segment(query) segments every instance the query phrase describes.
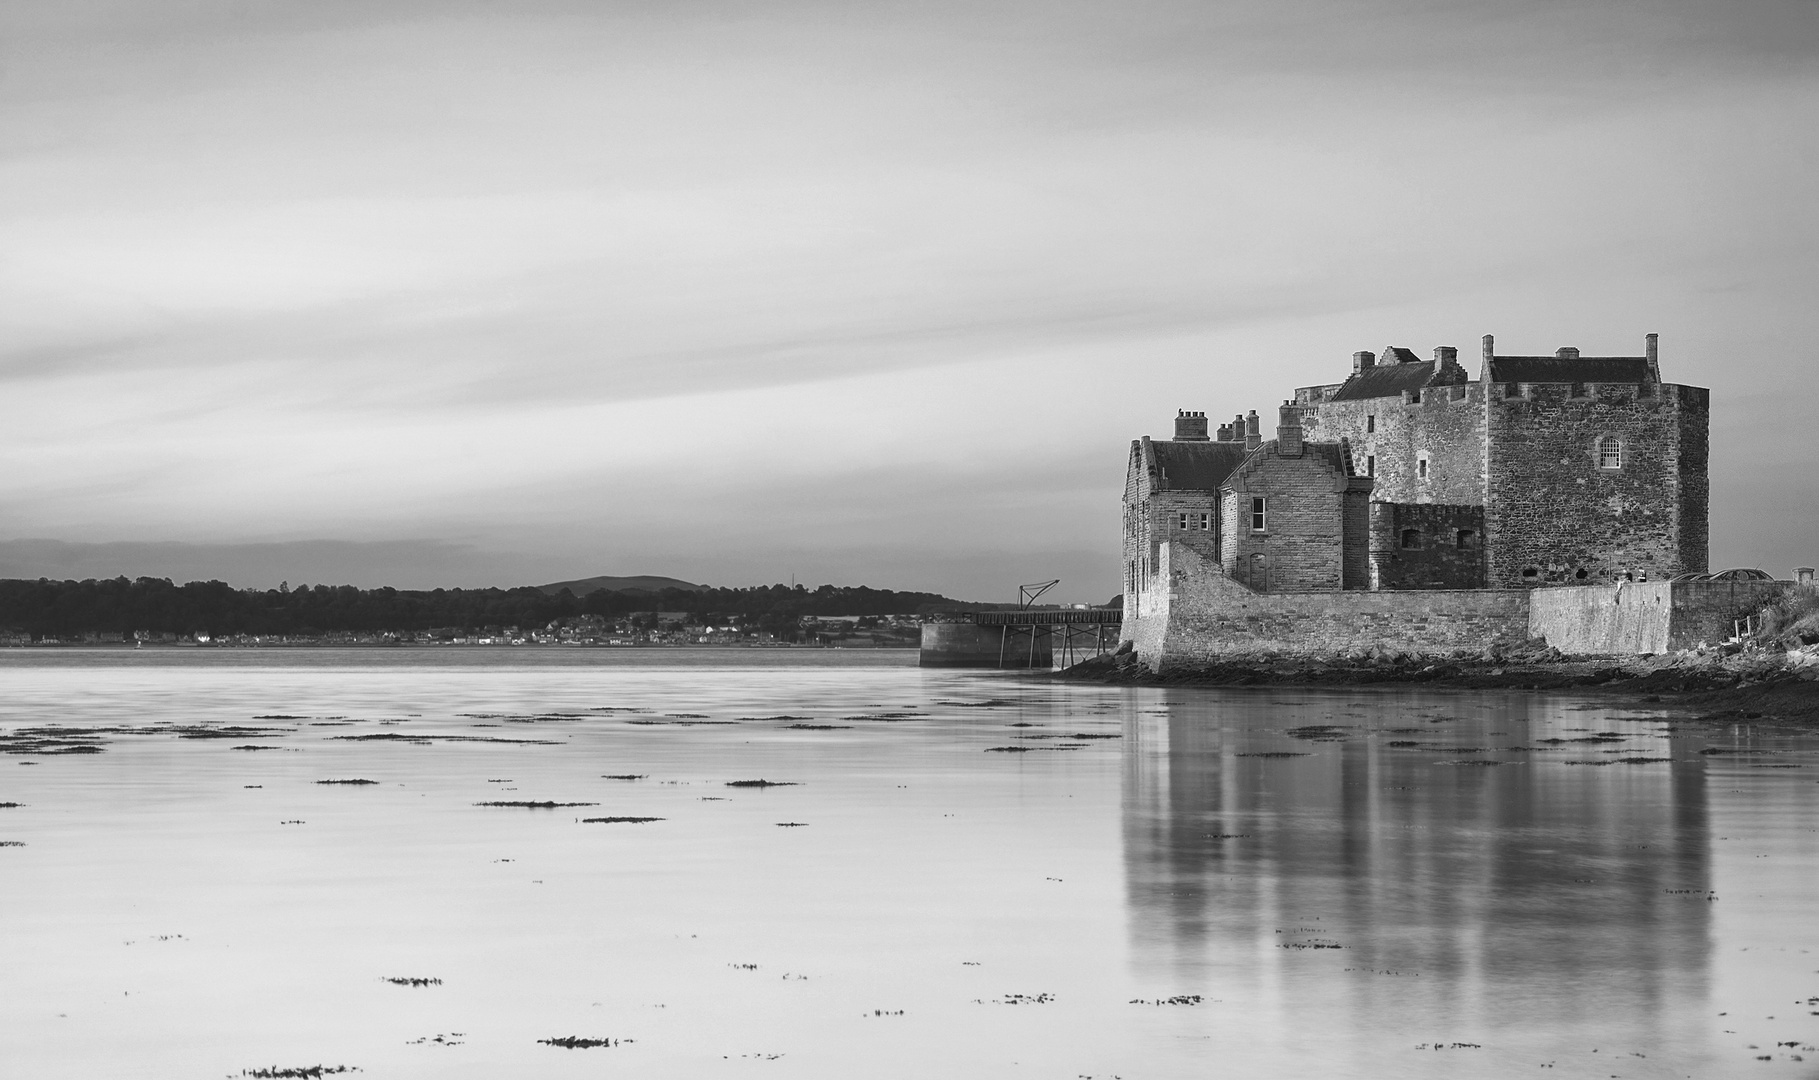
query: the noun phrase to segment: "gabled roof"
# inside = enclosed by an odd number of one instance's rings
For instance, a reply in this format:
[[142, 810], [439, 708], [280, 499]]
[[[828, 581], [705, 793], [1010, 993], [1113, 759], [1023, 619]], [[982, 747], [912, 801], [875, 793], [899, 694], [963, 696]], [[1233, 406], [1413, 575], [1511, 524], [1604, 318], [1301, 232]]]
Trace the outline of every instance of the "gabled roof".
[[1641, 383], [1651, 381], [1647, 357], [1586, 357], [1566, 358], [1551, 356], [1493, 356], [1489, 366], [1489, 381], [1503, 383]]
[[1152, 441], [1151, 446], [1162, 473], [1155, 485], [1157, 490], [1187, 490], [1216, 492], [1248, 454], [1243, 442]]
[[[1323, 465], [1337, 477], [1336, 490], [1346, 490], [1351, 484], [1363, 484], [1367, 491], [1371, 479], [1358, 476], [1344, 441], [1328, 442], [1303, 441], [1301, 458]], [[1242, 486], [1253, 462], [1259, 462], [1277, 454], [1278, 440], [1264, 441], [1257, 449], [1246, 454], [1240, 467], [1226, 477], [1225, 490], [1244, 491], [1253, 489]]]
[[[1327, 400], [1334, 401], [1359, 400], [1386, 397], [1399, 397], [1404, 391], [1415, 391], [1425, 387], [1435, 374], [1434, 361], [1411, 361], [1386, 365], [1380, 364], [1348, 378]], [[1396, 350], [1404, 354], [1408, 350]]]

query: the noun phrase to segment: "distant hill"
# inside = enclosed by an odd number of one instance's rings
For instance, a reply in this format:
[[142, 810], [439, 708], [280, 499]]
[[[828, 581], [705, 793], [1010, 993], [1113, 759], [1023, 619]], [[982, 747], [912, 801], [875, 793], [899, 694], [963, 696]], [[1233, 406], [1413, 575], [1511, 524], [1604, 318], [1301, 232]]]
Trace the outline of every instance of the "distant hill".
[[702, 591], [708, 587], [668, 577], [656, 576], [599, 576], [589, 578], [548, 584], [536, 587], [542, 592], [554, 596], [566, 588], [576, 597], [581, 597], [597, 591], [641, 591], [656, 592], [669, 588], [691, 591]]

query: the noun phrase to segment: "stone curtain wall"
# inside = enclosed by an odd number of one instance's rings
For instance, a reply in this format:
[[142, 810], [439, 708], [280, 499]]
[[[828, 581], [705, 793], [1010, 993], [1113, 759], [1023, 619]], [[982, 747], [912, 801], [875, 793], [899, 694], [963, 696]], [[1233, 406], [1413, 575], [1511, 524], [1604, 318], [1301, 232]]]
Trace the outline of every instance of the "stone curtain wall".
[[1660, 653], [1724, 641], [1733, 636], [1735, 621], [1759, 611], [1763, 606], [1795, 588], [1791, 582], [1651, 582], [1592, 587], [1534, 590], [1531, 601], [1530, 632], [1562, 652], [1577, 655], [1620, 655]]
[[[1335, 441], [1349, 439], [1356, 469], [1363, 474], [1369, 457], [1375, 457], [1374, 500], [1414, 503], [1478, 504], [1484, 502], [1485, 478], [1484, 443], [1485, 437], [1484, 386], [1480, 383], [1424, 388], [1419, 402], [1408, 402], [1399, 397], [1311, 404], [1304, 408], [1302, 422], [1307, 440]], [[1419, 477], [1419, 459], [1424, 453], [1429, 461], [1428, 478]], [[1374, 431], [1369, 431], [1368, 417], [1375, 416]]]
[[1406, 592], [1256, 593], [1227, 577], [1219, 567], [1189, 549], [1164, 544], [1155, 595], [1145, 600], [1145, 618], [1126, 622], [1122, 636], [1133, 642], [1141, 664], [1153, 671], [1268, 654], [1341, 655], [1378, 648], [1416, 653], [1479, 652], [1491, 646], [1510, 648], [1527, 641], [1529, 628], [1528, 590]]
[[[1704, 414], [1683, 416], [1683, 401], [1703, 398], [1704, 392], [1672, 385], [1617, 384], [1588, 387], [1588, 396], [1575, 398], [1566, 384], [1526, 384], [1524, 396], [1509, 398], [1497, 387], [1487, 410], [1488, 468], [1486, 523], [1491, 540], [1487, 560], [1491, 587], [1610, 583], [1631, 573], [1658, 581], [1686, 570], [1681, 530], [1683, 464], [1681, 460], [1684, 427], [1705, 432]], [[1607, 435], [1622, 439], [1623, 467], [1613, 470], [1599, 468], [1596, 442]]]
[[1380, 648], [1422, 654], [1507, 648], [1535, 638], [1569, 655], [1634, 655], [1682, 649], [1727, 640], [1738, 620], [1796, 587], [1790, 582], [1656, 582], [1530, 590], [1436, 590], [1310, 594], [1258, 594], [1225, 576], [1218, 565], [1187, 549], [1168, 543], [1162, 547], [1160, 571], [1144, 600], [1144, 617], [1125, 620], [1122, 633], [1147, 669], [1159, 671], [1268, 654], [1337, 656]]
[[[1376, 502], [1370, 506], [1370, 558], [1373, 589], [1481, 589], [1485, 584], [1484, 507], [1469, 505], [1415, 504]], [[1418, 547], [1404, 547], [1404, 533], [1415, 531]], [[1462, 531], [1470, 534], [1463, 543], [1459, 535]]]
[[[1312, 449], [1298, 457], [1279, 457], [1272, 442], [1228, 479], [1222, 516], [1224, 531], [1219, 548], [1225, 574], [1261, 592], [1304, 592], [1342, 589], [1343, 582], [1343, 533], [1342, 492], [1346, 479], [1337, 473], [1324, 455]], [[1252, 532], [1252, 497], [1266, 497], [1266, 531]]]

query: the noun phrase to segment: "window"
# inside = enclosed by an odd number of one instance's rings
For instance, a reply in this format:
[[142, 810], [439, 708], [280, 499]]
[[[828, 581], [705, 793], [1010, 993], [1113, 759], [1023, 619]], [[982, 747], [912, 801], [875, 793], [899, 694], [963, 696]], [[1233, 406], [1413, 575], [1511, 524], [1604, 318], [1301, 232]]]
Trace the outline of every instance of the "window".
[[1503, 385], [1503, 391], [1505, 398], [1517, 398], [1522, 397], [1521, 384], [1517, 383], [1508, 383]]
[[1373, 433], [1375, 430], [1375, 415], [1367, 415], [1366, 420], [1366, 429], [1367, 433]]
[[1418, 477], [1425, 480], [1428, 476], [1428, 460], [1424, 457], [1418, 458]]
[[1602, 469], [1620, 469], [1622, 465], [1622, 446], [1621, 441], [1615, 437], [1607, 436], [1599, 438], [1596, 449], [1598, 465]]
[[1475, 530], [1458, 530], [1456, 536], [1456, 548], [1461, 549], [1468, 549], [1472, 544], [1475, 538]]
[[1570, 395], [1574, 398], [1582, 398], [1588, 396], [1586, 384], [1576, 382], [1571, 384]]
[[1178, 522], [1177, 529], [1186, 530], [1190, 527], [1190, 514], [1187, 512], [1180, 512], [1177, 516]]
[[1253, 497], [1251, 501], [1251, 527], [1253, 532], [1261, 532], [1266, 531], [1267, 520], [1266, 513], [1266, 499], [1262, 497]]
[[1417, 529], [1406, 529], [1401, 531], [1401, 548], [1406, 549], [1421, 549], [1421, 532]]
[[1210, 512], [1200, 512], [1196, 515], [1197, 521], [1197, 528], [1201, 531], [1211, 531], [1211, 516]]
[[1370, 477], [1375, 477], [1375, 459], [1374, 455], [1367, 455], [1366, 460], [1366, 475]]

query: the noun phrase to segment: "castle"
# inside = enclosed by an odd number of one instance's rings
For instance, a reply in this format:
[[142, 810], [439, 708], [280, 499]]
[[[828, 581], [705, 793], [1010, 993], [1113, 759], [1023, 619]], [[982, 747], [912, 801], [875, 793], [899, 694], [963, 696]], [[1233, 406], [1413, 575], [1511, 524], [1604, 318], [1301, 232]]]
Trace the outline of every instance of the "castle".
[[1476, 380], [1459, 364], [1455, 348], [1441, 347], [1428, 362], [1401, 348], [1354, 353], [1351, 376], [1342, 382], [1298, 388], [1282, 406], [1274, 439], [1265, 441], [1255, 411], [1210, 434], [1204, 413], [1181, 412], [1172, 441], [1137, 440], [1131, 445], [1124, 500], [1125, 592], [1136, 597], [1155, 572], [1159, 543], [1173, 541], [1195, 549], [1255, 592], [1503, 588], [1661, 579], [1707, 569], [1709, 390], [1661, 382], [1656, 335], [1649, 334], [1644, 355], [1586, 357], [1567, 347], [1550, 356], [1499, 356], [1487, 335]]
[[1273, 439], [1265, 439], [1255, 410], [1211, 432], [1204, 412], [1180, 411], [1172, 440], [1139, 439], [1131, 444], [1123, 503], [1124, 636], [1158, 655], [1221, 625], [1229, 643], [1327, 636], [1338, 648], [1397, 632], [1414, 644], [1451, 647], [1523, 637], [1535, 596], [1559, 592], [1540, 607], [1562, 610], [1580, 585], [1629, 605], [1622, 588], [1707, 572], [1709, 390], [1662, 382], [1654, 333], [1639, 356], [1582, 356], [1572, 347], [1547, 356], [1498, 355], [1486, 335], [1475, 379], [1447, 346], [1424, 361], [1402, 347], [1353, 354], [1351, 374], [1341, 382], [1303, 387], [1282, 405]]

